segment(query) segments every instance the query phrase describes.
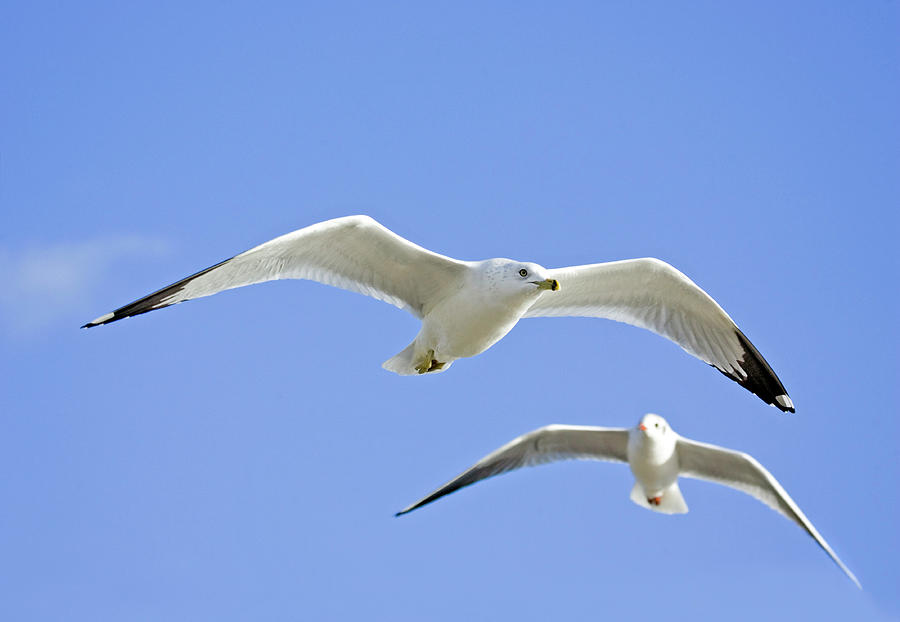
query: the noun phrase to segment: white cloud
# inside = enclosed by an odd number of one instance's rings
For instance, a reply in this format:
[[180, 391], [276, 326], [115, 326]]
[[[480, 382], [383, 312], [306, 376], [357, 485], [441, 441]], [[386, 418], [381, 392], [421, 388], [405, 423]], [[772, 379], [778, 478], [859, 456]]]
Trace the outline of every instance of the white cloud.
[[31, 247], [18, 251], [0, 247], [0, 322], [10, 335], [26, 336], [45, 328], [88, 303], [92, 299], [92, 295], [112, 266], [124, 260], [157, 257], [167, 253], [168, 245], [161, 240], [137, 236], [122, 235], [88, 241]]

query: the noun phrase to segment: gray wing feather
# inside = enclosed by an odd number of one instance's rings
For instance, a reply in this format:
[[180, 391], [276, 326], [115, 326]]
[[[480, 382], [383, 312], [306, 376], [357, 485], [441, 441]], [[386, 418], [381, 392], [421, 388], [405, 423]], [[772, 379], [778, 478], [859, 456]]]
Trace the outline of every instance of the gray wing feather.
[[756, 498], [802, 527], [847, 575], [859, 587], [860, 585], [854, 574], [847, 568], [780, 484], [761, 464], [750, 455], [716, 446], [679, 437], [677, 448], [681, 476], [704, 480], [722, 484], [746, 493]]
[[537, 465], [555, 461], [578, 459], [627, 462], [627, 452], [628, 430], [620, 429], [579, 426], [550, 425], [519, 437], [488, 455], [466, 471], [430, 494], [399, 512], [398, 516], [404, 514], [464, 487], [481, 480], [524, 467]]
[[374, 297], [408, 311], [420, 319], [441, 296], [467, 270], [464, 263], [427, 250], [395, 234], [368, 216], [349, 216], [319, 223], [281, 236], [186, 278], [88, 323], [84, 327], [91, 327], [226, 290], [276, 279], [307, 279]]
[[674, 342], [693, 356], [713, 366], [767, 402], [784, 411], [795, 411], [784, 387], [771, 368], [718, 303], [685, 275], [667, 263], [652, 257], [555, 269], [550, 271], [550, 277], [559, 280], [560, 291], [540, 296], [526, 313], [524, 317], [583, 316], [605, 318], [647, 329]]
[[687, 277], [669, 264], [653, 258], [644, 258], [554, 269], [550, 276], [559, 280], [562, 288], [556, 293], [539, 297], [524, 317], [563, 316], [585, 316], [606, 318], [648, 329], [675, 342], [694, 356], [727, 372], [737, 372], [735, 364], [740, 353], [740, 346], [731, 329], [733, 321], [713, 299]]

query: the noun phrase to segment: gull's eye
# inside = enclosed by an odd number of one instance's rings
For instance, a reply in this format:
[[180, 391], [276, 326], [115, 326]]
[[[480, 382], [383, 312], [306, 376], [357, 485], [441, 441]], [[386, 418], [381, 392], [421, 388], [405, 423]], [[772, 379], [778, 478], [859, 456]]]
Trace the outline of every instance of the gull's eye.
[[525, 269], [523, 268], [519, 270], [519, 273], [521, 277], [527, 277], [528, 275], [528, 271]]
[[656, 428], [659, 428], [659, 424], [658, 422], [654, 424]]

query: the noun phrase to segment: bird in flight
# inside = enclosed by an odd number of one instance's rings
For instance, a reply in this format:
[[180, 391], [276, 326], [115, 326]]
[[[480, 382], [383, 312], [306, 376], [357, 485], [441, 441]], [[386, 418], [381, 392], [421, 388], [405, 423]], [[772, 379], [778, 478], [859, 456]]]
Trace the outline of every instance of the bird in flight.
[[771, 367], [721, 307], [689, 278], [662, 260], [645, 258], [552, 269], [533, 263], [501, 258], [467, 262], [434, 253], [399, 236], [366, 215], [330, 219], [283, 235], [183, 279], [87, 323], [82, 328], [93, 327], [237, 287], [278, 279], [307, 279], [374, 297], [413, 314], [423, 322], [417, 336], [406, 348], [382, 364], [385, 369], [403, 375], [444, 372], [455, 360], [479, 354], [503, 338], [522, 317], [579, 316], [606, 318], [644, 328], [669, 339], [780, 410], [794, 412], [793, 403]]
[[627, 463], [636, 479], [629, 498], [637, 505], [663, 514], [681, 514], [689, 511], [678, 485], [678, 477], [694, 478], [722, 484], [751, 495], [802, 527], [857, 586], [861, 587], [853, 573], [847, 568], [780, 484], [761, 464], [748, 454], [685, 438], [677, 434], [662, 416], [647, 413], [632, 429], [585, 426], [549, 425], [521, 436], [488, 455], [464, 472], [425, 497], [397, 513], [403, 515], [464, 487], [490, 477], [525, 467], [557, 461], [577, 459]]

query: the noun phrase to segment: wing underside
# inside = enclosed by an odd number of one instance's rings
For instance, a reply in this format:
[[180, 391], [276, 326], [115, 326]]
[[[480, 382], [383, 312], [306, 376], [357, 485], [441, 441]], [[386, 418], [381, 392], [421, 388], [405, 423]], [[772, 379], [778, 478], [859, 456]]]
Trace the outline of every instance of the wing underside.
[[465, 264], [422, 248], [395, 234], [367, 216], [350, 216], [316, 224], [279, 237], [187, 277], [85, 324], [83, 328], [105, 324], [225, 290], [277, 279], [307, 279], [370, 296], [406, 310], [420, 318], [428, 311], [430, 303], [440, 298], [442, 291], [452, 286], [465, 270]]
[[690, 354], [709, 364], [765, 401], [783, 411], [794, 412], [793, 404], [772, 368], [716, 301], [688, 278], [669, 264], [656, 259], [646, 258], [555, 269], [550, 275], [561, 283], [560, 291], [550, 295], [541, 296], [524, 317], [579, 316], [611, 319], [649, 330], [674, 342]]

